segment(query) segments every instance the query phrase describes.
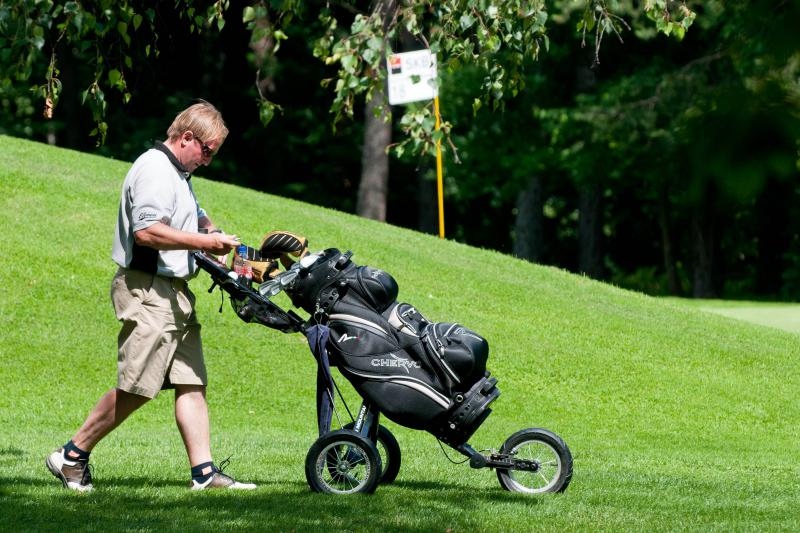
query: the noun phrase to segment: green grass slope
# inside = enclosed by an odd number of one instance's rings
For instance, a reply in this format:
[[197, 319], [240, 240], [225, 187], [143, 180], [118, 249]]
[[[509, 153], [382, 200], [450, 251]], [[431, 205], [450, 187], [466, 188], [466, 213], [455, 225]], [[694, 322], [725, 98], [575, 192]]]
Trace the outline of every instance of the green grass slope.
[[388, 531], [754, 531], [799, 529], [800, 377], [797, 370], [800, 336], [628, 292], [561, 271], [345, 214], [197, 178], [195, 192], [218, 224], [253, 244], [270, 229], [288, 229], [308, 235], [313, 250], [332, 246], [355, 251], [354, 260], [390, 271], [400, 283], [400, 300], [411, 302], [432, 320], [457, 321], [487, 336], [491, 346], [489, 367], [503, 392], [492, 414], [470, 442], [477, 448], [498, 448], [508, 435], [524, 427], [543, 426], [560, 433], [576, 457], [574, 479], [566, 494], [530, 497], [502, 491], [493, 472], [450, 463], [431, 436], [388, 423], [404, 453], [399, 479], [368, 497], [331, 497], [310, 493], [303, 474], [304, 455], [315, 438], [314, 405], [315, 366], [303, 338], [240, 322], [216, 293], [207, 295], [208, 279], [204, 274], [192, 282], [201, 316], [209, 374], [213, 448], [218, 461], [232, 454], [231, 473], [261, 486], [249, 494], [187, 492], [188, 466], [172, 416], [172, 397], [163, 393], [94, 449], [95, 491], [88, 495], [68, 494], [44, 467], [44, 456], [71, 436], [98, 397], [115, 382], [117, 324], [107, 295], [114, 268], [109, 253], [120, 187], [129, 164], [0, 136], [0, 385], [0, 491], [4, 526], [11, 530]]

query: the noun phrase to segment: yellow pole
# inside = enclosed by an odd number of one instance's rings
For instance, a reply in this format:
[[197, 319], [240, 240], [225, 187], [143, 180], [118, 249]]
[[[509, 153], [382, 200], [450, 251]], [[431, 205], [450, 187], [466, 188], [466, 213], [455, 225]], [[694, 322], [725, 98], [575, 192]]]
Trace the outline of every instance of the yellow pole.
[[[437, 187], [438, 209], [439, 231], [439, 235], [442, 240], [445, 236], [444, 219], [443, 194], [443, 176], [442, 165], [441, 140], [439, 139], [436, 143], [436, 156], [437, 160], [436, 164], [437, 174]], [[436, 131], [439, 132], [440, 126], [439, 99], [437, 94], [434, 98], [435, 125]]]

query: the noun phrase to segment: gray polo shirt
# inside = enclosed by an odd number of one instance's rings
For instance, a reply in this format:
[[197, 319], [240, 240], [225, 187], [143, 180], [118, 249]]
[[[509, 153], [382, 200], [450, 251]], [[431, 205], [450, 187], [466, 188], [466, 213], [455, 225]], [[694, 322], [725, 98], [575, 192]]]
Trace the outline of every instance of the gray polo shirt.
[[164, 276], [185, 279], [193, 277], [197, 270], [191, 253], [186, 250], [157, 250], [135, 244], [134, 232], [160, 222], [177, 229], [189, 232], [198, 232], [198, 218], [205, 216], [205, 212], [198, 204], [191, 185], [190, 173], [185, 170], [163, 144], [158, 143], [156, 147], [149, 150], [136, 159], [126, 176], [123, 184], [111, 258], [121, 267], [135, 269]]

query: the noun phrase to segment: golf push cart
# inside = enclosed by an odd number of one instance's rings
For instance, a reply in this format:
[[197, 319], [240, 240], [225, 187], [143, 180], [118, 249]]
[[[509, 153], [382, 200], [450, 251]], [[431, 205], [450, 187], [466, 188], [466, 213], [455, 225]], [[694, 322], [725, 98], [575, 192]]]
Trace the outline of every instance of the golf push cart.
[[[512, 434], [497, 451], [482, 453], [467, 442], [490, 414], [489, 406], [500, 394], [495, 380], [486, 369], [488, 342], [476, 333], [456, 323], [430, 322], [409, 303], [397, 303], [398, 285], [389, 273], [367, 266], [359, 266], [351, 260], [352, 253], [332, 248], [308, 255], [305, 239], [286, 232], [272, 232], [266, 236], [259, 249], [240, 246], [247, 264], [256, 271], [255, 279], [247, 278], [202, 252], [193, 252], [198, 266], [210, 274], [213, 282], [209, 292], [218, 287], [229, 295], [237, 315], [244, 321], [257, 323], [283, 332], [304, 334], [317, 361], [317, 412], [319, 436], [306, 454], [305, 471], [308, 483], [313, 491], [338, 494], [373, 493], [379, 484], [394, 482], [401, 465], [401, 450], [393, 434], [379, 422], [382, 415], [403, 426], [428, 432], [467, 458], [472, 468], [493, 468], [503, 489], [530, 494], [565, 491], [572, 477], [573, 459], [565, 442], [553, 432], [540, 428], [526, 428]], [[361, 406], [354, 417], [331, 375], [330, 367], [336, 367], [363, 399]], [[271, 301], [280, 291], [287, 294], [293, 305], [310, 314], [307, 320]], [[333, 399], [336, 391], [351, 421], [343, 425]], [[330, 428], [334, 413], [341, 428]], [[282, 271], [277, 268], [278, 260], [286, 267]]]

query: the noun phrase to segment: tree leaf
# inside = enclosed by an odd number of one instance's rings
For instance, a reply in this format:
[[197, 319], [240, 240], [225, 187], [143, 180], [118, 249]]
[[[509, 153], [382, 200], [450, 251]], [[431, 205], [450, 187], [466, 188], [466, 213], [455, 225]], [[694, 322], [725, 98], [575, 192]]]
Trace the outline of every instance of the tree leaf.
[[265, 101], [261, 103], [259, 109], [259, 117], [262, 125], [267, 126], [271, 122], [274, 117], [275, 113], [275, 105], [270, 102]]
[[247, 23], [253, 21], [256, 17], [256, 13], [255, 9], [251, 6], [246, 6], [243, 12], [243, 22]]

